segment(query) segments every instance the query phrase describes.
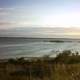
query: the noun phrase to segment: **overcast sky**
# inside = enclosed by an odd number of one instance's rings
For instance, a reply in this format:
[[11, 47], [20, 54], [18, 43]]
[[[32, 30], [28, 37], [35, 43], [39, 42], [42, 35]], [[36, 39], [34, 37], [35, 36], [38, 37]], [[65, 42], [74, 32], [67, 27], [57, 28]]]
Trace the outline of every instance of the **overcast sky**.
[[[79, 38], [80, 32], [79, 30], [78, 32], [72, 28], [74, 27], [78, 27], [79, 29], [80, 25], [80, 0], [0, 0], [0, 30], [5, 29], [9, 30], [6, 32], [9, 32], [10, 31], [11, 33], [6, 33], [9, 35], [13, 32], [11, 32], [12, 31], [11, 28], [20, 28], [18, 27], [22, 28], [20, 27], [26, 28], [30, 27], [30, 29], [33, 27], [51, 27], [55, 28], [53, 27], [59, 28], [59, 27], [64, 28], [70, 28], [72, 32], [67, 31], [67, 35], [78, 35]], [[60, 35], [62, 36], [65, 33], [63, 28], [63, 32], [60, 28], [60, 30], [58, 28], [59, 33], [61, 33]], [[26, 35], [28, 31], [30, 33], [30, 35], [32, 31], [30, 31], [30, 32], [27, 30], [26, 32], [22, 34], [21, 32], [21, 35], [25, 34]], [[3, 35], [2, 31], [1, 33], [0, 31], [0, 35]], [[45, 34], [46, 31], [47, 30], [43, 30]], [[15, 33], [15, 30], [14, 32], [17, 36], [18, 33]], [[53, 35], [54, 35], [54, 33], [50, 33]], [[62, 33], [60, 32], [62, 31]], [[55, 34], [57, 34], [56, 32]], [[13, 33], [12, 35], [14, 35]], [[35, 33], [34, 35], [36, 35]], [[5, 35], [5, 32], [4, 33]]]

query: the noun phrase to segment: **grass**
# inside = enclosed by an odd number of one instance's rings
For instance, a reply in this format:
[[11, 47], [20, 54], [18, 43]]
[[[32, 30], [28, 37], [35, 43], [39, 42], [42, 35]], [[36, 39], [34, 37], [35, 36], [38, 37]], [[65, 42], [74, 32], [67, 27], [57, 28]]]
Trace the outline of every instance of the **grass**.
[[8, 62], [1, 62], [0, 65], [0, 80], [80, 80], [80, 55], [76, 52], [77, 53], [73, 53], [70, 51], [63, 51], [63, 52], [58, 54], [55, 58], [45, 57], [42, 58], [44, 59], [40, 58], [42, 59], [38, 58], [40, 59], [37, 58], [37, 60], [25, 60], [24, 58], [14, 59], [9, 59]]

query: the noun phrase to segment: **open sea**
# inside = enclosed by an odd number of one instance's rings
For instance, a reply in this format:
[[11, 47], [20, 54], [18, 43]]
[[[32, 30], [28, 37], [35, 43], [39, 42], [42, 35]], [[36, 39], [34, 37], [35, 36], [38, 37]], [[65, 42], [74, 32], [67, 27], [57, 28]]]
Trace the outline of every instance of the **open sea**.
[[[39, 57], [47, 55], [50, 55], [52, 57], [56, 55], [58, 53], [64, 50], [67, 50], [76, 51], [80, 52], [80, 40], [78, 39], [70, 39], [60, 38], [56, 38], [52, 39], [48, 38], [42, 39], [44, 38], [11, 38], [7, 37], [9, 38], [5, 37], [0, 37], [0, 57], [1, 59], [8, 58], [24, 57]], [[60, 41], [55, 41], [58, 40]]]

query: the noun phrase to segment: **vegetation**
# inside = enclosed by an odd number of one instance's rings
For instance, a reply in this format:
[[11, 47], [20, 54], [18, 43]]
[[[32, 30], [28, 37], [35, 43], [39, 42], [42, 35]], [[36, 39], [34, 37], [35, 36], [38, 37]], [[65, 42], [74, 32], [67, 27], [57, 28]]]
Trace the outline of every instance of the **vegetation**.
[[58, 40], [51, 40], [48, 42], [53, 42], [62, 43], [66, 41]]
[[71, 51], [67, 50], [66, 51], [62, 51], [64, 52], [58, 54], [55, 58], [50, 58], [49, 56], [45, 56], [41, 58], [38, 58], [26, 60], [23, 58], [10, 59], [6, 62], [0, 62], [0, 80], [79, 80], [80, 78], [80, 56], [78, 52], [72, 53]]

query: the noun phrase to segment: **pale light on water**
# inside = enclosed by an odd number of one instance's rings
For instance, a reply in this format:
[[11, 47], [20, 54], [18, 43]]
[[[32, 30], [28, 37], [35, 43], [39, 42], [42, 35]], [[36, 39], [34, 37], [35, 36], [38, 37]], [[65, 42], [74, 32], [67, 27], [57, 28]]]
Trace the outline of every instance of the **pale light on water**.
[[57, 52], [65, 50], [69, 50], [76, 51], [80, 52], [80, 43], [78, 42], [58, 42], [60, 43], [56, 42], [43, 42], [39, 41], [41, 42], [27, 42], [23, 43], [25, 42], [21, 43], [11, 44], [5, 43], [7, 44], [1, 44], [0, 47], [0, 58], [4, 58], [19, 57], [33, 57], [37, 56], [37, 57], [46, 55], [55, 56], [53, 55], [57, 54]]

